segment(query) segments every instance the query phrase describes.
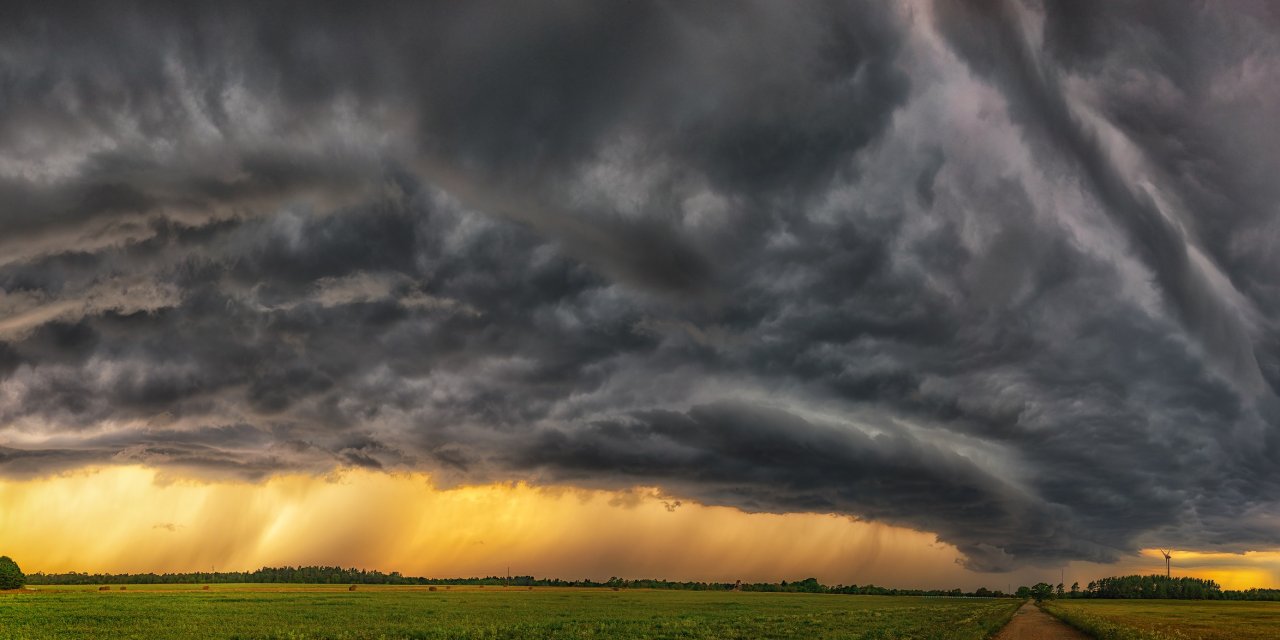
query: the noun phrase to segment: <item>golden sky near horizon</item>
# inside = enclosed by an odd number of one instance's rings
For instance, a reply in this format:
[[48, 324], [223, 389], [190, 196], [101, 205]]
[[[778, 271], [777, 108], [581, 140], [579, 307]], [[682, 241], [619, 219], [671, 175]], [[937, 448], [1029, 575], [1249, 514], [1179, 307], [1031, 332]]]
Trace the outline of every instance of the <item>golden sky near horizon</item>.
[[[0, 481], [0, 552], [16, 558], [26, 571], [153, 572], [251, 569], [266, 565], [335, 564], [438, 577], [502, 574], [509, 564], [514, 574], [569, 578], [648, 577], [725, 581], [795, 579], [813, 576], [826, 583], [871, 583], [904, 587], [1004, 588], [1043, 579], [1056, 582], [1059, 569], [1030, 569], [1007, 574], [974, 574], [956, 563], [957, 551], [928, 533], [825, 514], [755, 514], [672, 499], [646, 487], [617, 492], [507, 484], [439, 489], [424, 475], [349, 470], [327, 477], [284, 475], [259, 483], [183, 479], [135, 465], [77, 471], [40, 479]], [[1280, 585], [1280, 554], [1179, 554], [1176, 561], [1197, 565], [1179, 573], [1210, 577], [1229, 588]], [[1068, 582], [1126, 571], [1155, 571], [1161, 561], [1150, 552], [1118, 566], [1073, 564], [1066, 568]]]

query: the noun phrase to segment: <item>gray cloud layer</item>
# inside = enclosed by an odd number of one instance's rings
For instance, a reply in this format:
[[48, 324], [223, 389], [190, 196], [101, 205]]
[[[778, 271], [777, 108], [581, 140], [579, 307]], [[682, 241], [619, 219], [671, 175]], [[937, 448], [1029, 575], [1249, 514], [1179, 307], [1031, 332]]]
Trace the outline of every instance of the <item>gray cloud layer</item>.
[[324, 11], [313, 5], [149, 5], [18, 9], [0, 28], [0, 473], [27, 477], [95, 463], [139, 463], [248, 478], [349, 465], [430, 470], [449, 483], [511, 478], [602, 487], [656, 484], [675, 495], [752, 510], [841, 512], [936, 532], [980, 571], [1074, 559], [1109, 561], [1146, 544], [1228, 550], [1276, 546], [1280, 509], [1280, 260], [1280, 129], [1280, 19], [1269, 5], [1045, 2], [884, 6], [880, 3], [745, 4], [449, 3]]

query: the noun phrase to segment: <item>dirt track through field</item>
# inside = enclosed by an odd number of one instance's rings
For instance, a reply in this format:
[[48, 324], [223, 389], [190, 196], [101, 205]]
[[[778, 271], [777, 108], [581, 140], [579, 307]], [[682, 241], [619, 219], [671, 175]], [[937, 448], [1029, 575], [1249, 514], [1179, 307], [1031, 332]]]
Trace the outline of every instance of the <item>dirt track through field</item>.
[[1089, 636], [1042, 611], [1029, 601], [1017, 611], [1011, 621], [995, 636], [993, 640], [1092, 640]]

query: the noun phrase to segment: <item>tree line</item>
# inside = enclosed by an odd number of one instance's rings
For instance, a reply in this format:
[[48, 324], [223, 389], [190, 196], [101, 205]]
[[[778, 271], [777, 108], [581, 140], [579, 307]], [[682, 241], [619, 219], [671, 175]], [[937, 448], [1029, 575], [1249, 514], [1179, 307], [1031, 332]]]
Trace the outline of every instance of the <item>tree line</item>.
[[1061, 582], [1055, 587], [1044, 582], [1031, 587], [1020, 587], [1015, 596], [1020, 597], [1030, 597], [1039, 600], [1058, 598], [1107, 599], [1174, 599], [1197, 600], [1245, 600], [1280, 601], [1280, 589], [1223, 590], [1215, 581], [1189, 577], [1170, 577], [1156, 574], [1107, 577], [1090, 582], [1082, 589], [1077, 581], [1067, 590]]
[[[448, 578], [409, 577], [400, 573], [331, 566], [283, 566], [244, 571], [165, 573], [36, 573], [25, 576], [28, 585], [179, 584], [272, 583], [498, 586], [525, 587], [589, 587], [594, 588], [815, 593], [867, 595], [998, 598], [1002, 597], [1048, 599], [1052, 598], [1259, 600], [1280, 601], [1280, 589], [1222, 590], [1215, 581], [1186, 577], [1171, 578], [1159, 575], [1135, 575], [1103, 578], [1089, 583], [1083, 588], [1077, 582], [1068, 589], [1061, 583], [1055, 586], [1044, 583], [1020, 587], [1012, 594], [985, 588], [969, 591], [958, 589], [899, 589], [873, 585], [824, 585], [814, 578], [792, 581], [742, 583], [611, 578], [605, 581], [538, 578], [531, 576]], [[8, 574], [4, 562], [0, 561], [0, 574]]]
[[505, 577], [499, 576], [460, 578], [433, 578], [405, 576], [398, 572], [384, 573], [380, 571], [332, 566], [284, 566], [280, 567], [264, 567], [254, 571], [192, 572], [174, 573], [34, 573], [26, 576], [29, 585], [175, 584], [278, 583], [490, 586], [535, 587], [577, 587], [711, 591], [734, 591], [855, 594], [868, 595], [893, 595], [999, 597], [1006, 594], [981, 588], [974, 592], [966, 592], [960, 589], [942, 590], [899, 589], [867, 585], [823, 585], [815, 577], [792, 581], [743, 583], [736, 582], [675, 581], [659, 579], [625, 579], [613, 577], [606, 581], [541, 578], [526, 575]]
[[1188, 577], [1169, 577], [1158, 575], [1133, 575], [1103, 578], [1090, 583], [1074, 597], [1116, 599], [1169, 599], [1222, 600], [1257, 600], [1280, 601], [1280, 589], [1223, 590], [1215, 581]]
[[31, 585], [146, 584], [215, 584], [240, 583], [362, 584], [413, 585], [428, 583], [422, 578], [405, 577], [398, 572], [385, 573], [375, 570], [367, 570], [334, 566], [285, 566], [281, 567], [265, 567], [252, 571], [193, 572], [167, 573], [87, 573], [79, 572], [57, 573], [35, 573], [27, 575], [27, 583]]

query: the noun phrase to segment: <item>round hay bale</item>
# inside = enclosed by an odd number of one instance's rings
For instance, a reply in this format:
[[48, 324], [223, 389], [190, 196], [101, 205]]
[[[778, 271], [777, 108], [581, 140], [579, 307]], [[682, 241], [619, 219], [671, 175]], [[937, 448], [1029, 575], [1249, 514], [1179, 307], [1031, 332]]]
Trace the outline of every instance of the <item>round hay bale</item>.
[[430, 586], [428, 590], [432, 592], [437, 591], [437, 587], [433, 586]]
[[357, 589], [357, 585], [353, 585], [350, 585], [348, 590], [351, 591], [356, 591]]
[[108, 591], [112, 588], [109, 586], [102, 586], [97, 589], [100, 591]]
[[122, 591], [127, 590], [127, 587], [125, 586], [121, 586], [119, 589]]
[[209, 589], [210, 591], [210, 586], [208, 585], [204, 585], [203, 587], [202, 585], [202, 590], [208, 591]]

